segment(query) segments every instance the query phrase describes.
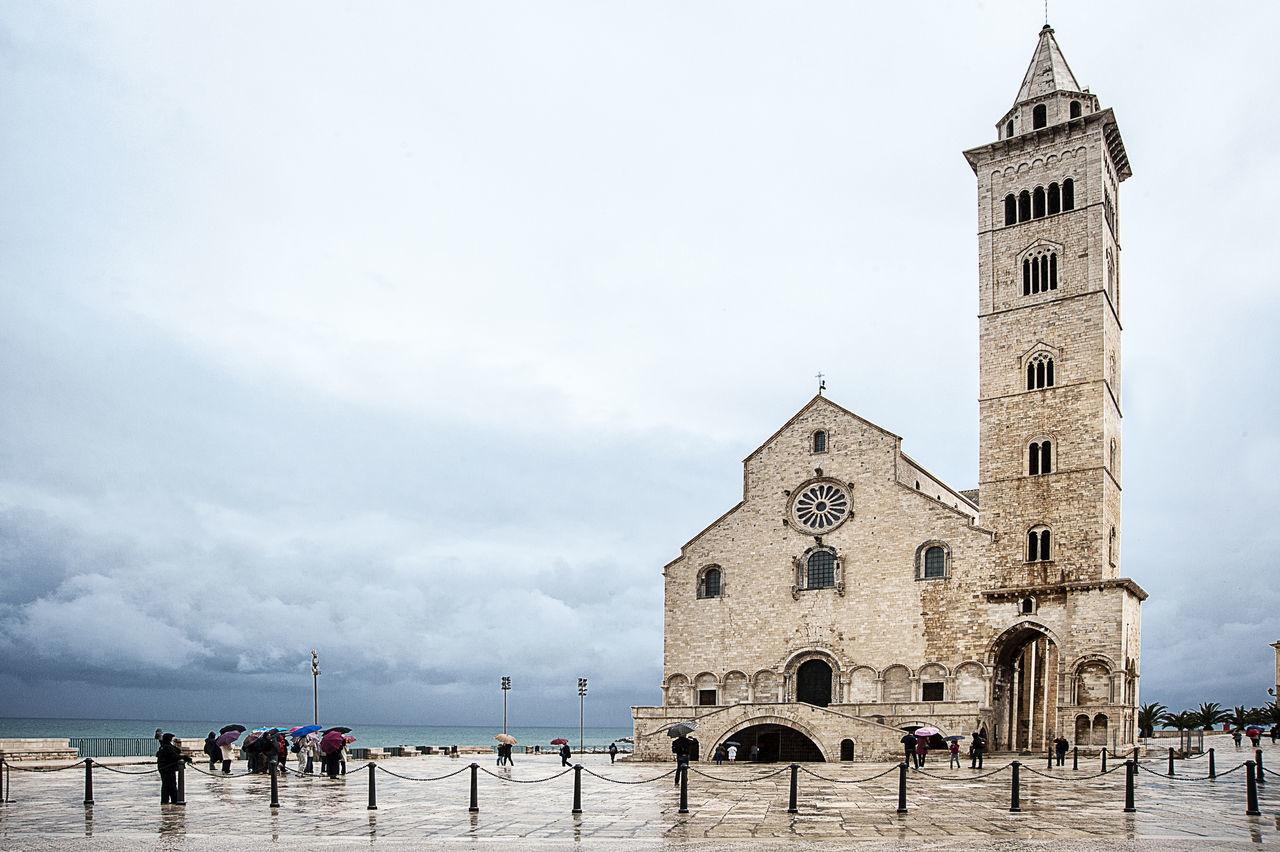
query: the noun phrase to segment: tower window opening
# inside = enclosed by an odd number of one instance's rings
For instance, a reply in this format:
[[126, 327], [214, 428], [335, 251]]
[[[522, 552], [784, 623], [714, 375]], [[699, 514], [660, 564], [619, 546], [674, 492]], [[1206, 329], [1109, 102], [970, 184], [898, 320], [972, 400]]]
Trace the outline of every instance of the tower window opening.
[[1019, 194], [1018, 201], [1018, 221], [1022, 222], [1031, 220], [1031, 197], [1030, 192], [1024, 190]]
[[1070, 102], [1069, 114], [1070, 118], [1077, 118], [1082, 116], [1082, 106], [1080, 102], [1076, 100]]
[[720, 568], [711, 567], [704, 570], [698, 582], [697, 595], [698, 599], [716, 598], [722, 596], [722, 574]]
[[1027, 562], [1034, 562], [1051, 561], [1051, 531], [1044, 527], [1035, 527], [1028, 531], [1027, 538]]
[[1023, 295], [1031, 295], [1031, 266], [1030, 259], [1024, 259], [1023, 264]]
[[1034, 599], [1028, 597], [1021, 600], [1020, 608], [1021, 614], [1033, 614], [1035, 611], [1035, 603]]
[[1014, 123], [1011, 118], [1006, 125], [1006, 138], [1010, 137], [1014, 135]]
[[813, 453], [825, 453], [827, 450], [827, 433], [823, 430], [819, 430], [813, 433]]
[[1057, 289], [1057, 269], [1056, 252], [1051, 252], [1048, 256], [1048, 273], [1049, 289]]
[[1007, 226], [1016, 224], [1017, 220], [1017, 199], [1011, 192], [1005, 197], [1004, 204], [1004, 224]]
[[1061, 212], [1061, 187], [1055, 182], [1049, 185], [1047, 194], [1048, 214], [1052, 215]]
[[1054, 386], [1054, 363], [1052, 358], [1044, 355], [1039, 355], [1027, 365], [1027, 390], [1034, 390]]
[[1052, 452], [1051, 441], [1046, 440], [1042, 442], [1033, 442], [1029, 445], [1028, 456], [1028, 475], [1038, 475], [1052, 473]]
[[1047, 107], [1043, 104], [1039, 104], [1034, 107], [1033, 112], [1033, 129], [1039, 129], [1047, 126]]
[[1040, 264], [1041, 272], [1040, 278], [1042, 291], [1048, 291], [1049, 287], [1049, 259], [1048, 255], [1041, 255], [1039, 260]]
[[1043, 187], [1037, 187], [1034, 192], [1033, 199], [1033, 218], [1043, 218], [1046, 214], [1046, 195]]
[[1070, 178], [1066, 178], [1062, 184], [1062, 210], [1067, 211], [1074, 209], [1074, 181]]

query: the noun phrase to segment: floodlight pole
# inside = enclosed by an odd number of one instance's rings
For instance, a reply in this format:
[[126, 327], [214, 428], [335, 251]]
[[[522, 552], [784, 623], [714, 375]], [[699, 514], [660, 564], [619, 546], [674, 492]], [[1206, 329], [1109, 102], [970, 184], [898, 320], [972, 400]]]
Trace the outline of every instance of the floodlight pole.
[[313, 724], [318, 724], [318, 677], [321, 673], [318, 666], [318, 651], [313, 649], [311, 652], [312, 656], [313, 692]]
[[587, 678], [578, 678], [578, 692], [580, 699], [580, 730], [579, 755], [584, 751], [584, 718], [585, 696], [587, 693], [587, 686], [588, 682]]
[[511, 688], [511, 679], [508, 675], [501, 678], [501, 686], [503, 697], [503, 733], [507, 734], [507, 695]]

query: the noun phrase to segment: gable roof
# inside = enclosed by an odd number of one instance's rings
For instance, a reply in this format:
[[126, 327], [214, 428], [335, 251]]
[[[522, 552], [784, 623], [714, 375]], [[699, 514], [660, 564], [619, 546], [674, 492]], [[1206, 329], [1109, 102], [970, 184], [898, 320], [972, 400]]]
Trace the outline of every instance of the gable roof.
[[744, 459], [744, 464], [757, 455], [773, 442], [784, 432], [794, 424], [797, 420], [819, 404], [825, 405], [840, 414], [850, 417], [867, 426], [901, 443], [901, 437], [871, 422], [849, 410], [833, 402], [819, 393], [804, 406], [784, 424]]

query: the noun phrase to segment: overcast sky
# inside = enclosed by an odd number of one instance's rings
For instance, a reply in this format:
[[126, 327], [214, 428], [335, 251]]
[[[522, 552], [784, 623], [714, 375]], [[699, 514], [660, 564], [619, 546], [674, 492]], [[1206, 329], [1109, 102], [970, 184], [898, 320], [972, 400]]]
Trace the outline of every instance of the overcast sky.
[[[1039, 0], [870, 4], [810, 2], [103, 3], [9, 1], [0, 15], [0, 715], [309, 719], [309, 649], [320, 648], [323, 716], [361, 722], [484, 723], [501, 718], [500, 675], [513, 676], [512, 722], [553, 724], [577, 717], [576, 677], [589, 676], [588, 722], [628, 724], [628, 705], [660, 701], [662, 567], [692, 535], [740, 499], [741, 460], [812, 396], [821, 369], [832, 400], [905, 437], [904, 450], [958, 489], [977, 486], [976, 182], [960, 151], [991, 141], [1022, 80], [1044, 17]], [[1264, 704], [1280, 627], [1277, 349], [1276, 201], [1279, 196], [1277, 4], [1054, 2], [1052, 23], [1075, 76], [1116, 111], [1135, 173], [1122, 189], [1125, 453], [1123, 569], [1152, 595], [1143, 608], [1142, 701]]]

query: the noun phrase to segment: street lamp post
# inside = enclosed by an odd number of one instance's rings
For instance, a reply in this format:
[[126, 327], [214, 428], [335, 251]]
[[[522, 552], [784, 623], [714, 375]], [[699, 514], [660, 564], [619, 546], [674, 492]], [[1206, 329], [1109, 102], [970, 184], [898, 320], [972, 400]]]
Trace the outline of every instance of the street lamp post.
[[584, 718], [585, 696], [587, 693], [587, 686], [588, 682], [587, 678], [578, 678], [578, 694], [580, 698], [580, 730], [579, 753], [581, 754], [584, 750]]
[[313, 649], [311, 652], [312, 656], [313, 692], [313, 723], [318, 725], [318, 677], [321, 673], [318, 664], [318, 651]]
[[501, 688], [503, 692], [503, 733], [507, 734], [507, 695], [511, 688], [511, 679], [508, 675], [501, 678]]

